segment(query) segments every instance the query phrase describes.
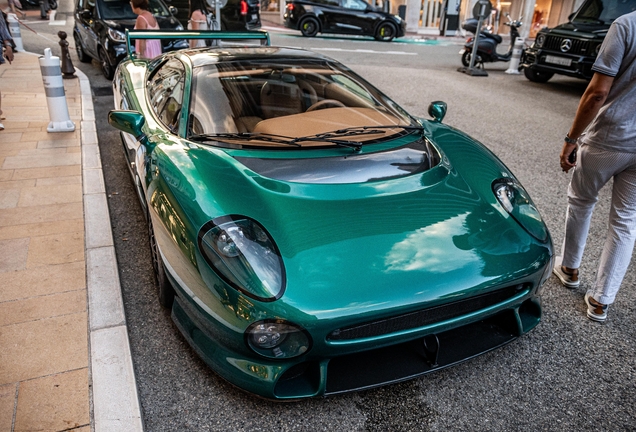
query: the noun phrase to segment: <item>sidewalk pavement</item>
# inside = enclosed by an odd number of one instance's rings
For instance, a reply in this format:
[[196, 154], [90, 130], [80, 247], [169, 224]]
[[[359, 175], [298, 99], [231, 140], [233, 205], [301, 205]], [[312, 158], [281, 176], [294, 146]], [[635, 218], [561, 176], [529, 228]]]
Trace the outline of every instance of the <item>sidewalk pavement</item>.
[[90, 86], [87, 77], [78, 70], [78, 79], [63, 80], [70, 117], [77, 129], [73, 132], [51, 133], [46, 131], [50, 120], [38, 56], [22, 52], [16, 53], [14, 63], [0, 66], [0, 88], [5, 130], [0, 132], [0, 431], [143, 431], [130, 351], [101, 166]]

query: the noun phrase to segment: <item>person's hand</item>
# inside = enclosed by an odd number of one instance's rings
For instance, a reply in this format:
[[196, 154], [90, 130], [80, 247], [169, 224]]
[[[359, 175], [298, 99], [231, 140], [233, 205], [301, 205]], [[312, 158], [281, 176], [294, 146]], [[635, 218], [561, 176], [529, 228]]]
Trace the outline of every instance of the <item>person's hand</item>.
[[576, 160], [572, 163], [568, 160], [573, 151], [577, 148], [577, 143], [570, 144], [566, 142], [563, 146], [562, 150], [560, 154], [560, 165], [563, 171], [567, 173], [571, 169], [576, 166]]
[[8, 43], [6, 46], [5, 44], [5, 53], [4, 55], [5, 57], [9, 62], [11, 64], [14, 58], [14, 54], [12, 48]]

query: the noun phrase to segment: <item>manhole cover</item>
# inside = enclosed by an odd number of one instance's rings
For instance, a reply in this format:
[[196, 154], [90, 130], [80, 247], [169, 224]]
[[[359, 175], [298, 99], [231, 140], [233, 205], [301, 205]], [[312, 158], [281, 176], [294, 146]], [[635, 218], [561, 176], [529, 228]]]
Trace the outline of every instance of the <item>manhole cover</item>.
[[112, 87], [97, 87], [93, 88], [93, 94], [96, 96], [111, 96], [113, 95], [113, 91]]

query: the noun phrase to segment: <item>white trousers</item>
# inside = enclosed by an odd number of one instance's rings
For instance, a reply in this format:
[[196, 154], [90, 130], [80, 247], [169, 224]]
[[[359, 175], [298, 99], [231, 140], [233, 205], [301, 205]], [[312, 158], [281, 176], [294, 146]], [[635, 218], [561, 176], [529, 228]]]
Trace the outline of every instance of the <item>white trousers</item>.
[[588, 290], [588, 294], [600, 303], [607, 304], [613, 303], [630, 262], [636, 237], [636, 153], [611, 152], [586, 145], [582, 145], [578, 153], [578, 162], [568, 189], [568, 206], [566, 214], [566, 226], [564, 242], [562, 250], [563, 265], [569, 268], [578, 269], [581, 262], [593, 210], [598, 200], [598, 191], [613, 177], [612, 197], [607, 236], [601, 256], [595, 284]]

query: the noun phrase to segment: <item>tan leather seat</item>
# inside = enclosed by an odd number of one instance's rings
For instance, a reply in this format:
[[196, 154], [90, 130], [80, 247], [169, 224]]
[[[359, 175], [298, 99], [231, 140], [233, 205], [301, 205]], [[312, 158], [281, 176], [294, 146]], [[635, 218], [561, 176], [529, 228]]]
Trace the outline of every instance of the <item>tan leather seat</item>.
[[291, 83], [280, 81], [268, 81], [262, 86], [260, 94], [260, 103], [262, 112], [265, 119], [290, 115], [299, 113], [303, 111], [301, 93], [299, 86], [295, 83]]
[[314, 87], [306, 81], [299, 79], [297, 82], [301, 92], [302, 96], [303, 107], [305, 111], [311, 106], [315, 104], [318, 100], [316, 91]]
[[242, 133], [248, 133], [253, 131], [256, 124], [263, 120], [259, 117], [255, 116], [245, 116], [241, 117], [238, 117], [235, 122], [237, 128], [237, 132]]

